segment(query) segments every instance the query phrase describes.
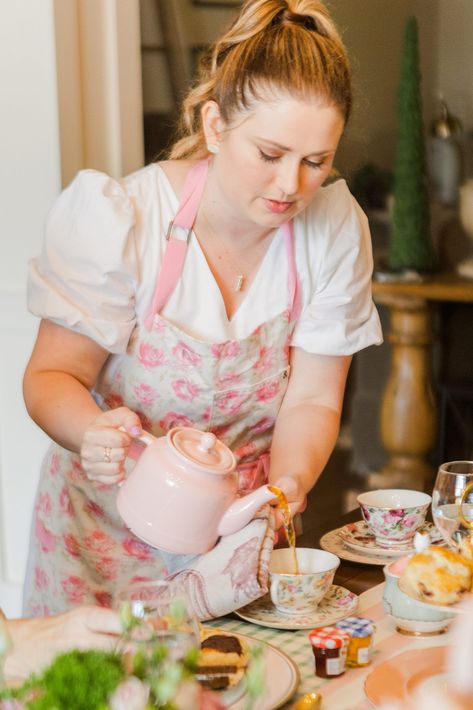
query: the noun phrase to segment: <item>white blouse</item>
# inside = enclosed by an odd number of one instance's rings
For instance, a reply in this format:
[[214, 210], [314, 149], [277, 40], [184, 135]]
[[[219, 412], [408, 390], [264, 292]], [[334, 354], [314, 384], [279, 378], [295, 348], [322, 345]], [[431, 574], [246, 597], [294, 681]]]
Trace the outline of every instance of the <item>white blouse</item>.
[[[151, 303], [166, 243], [165, 238], [168, 225], [178, 208], [178, 200], [160, 164], [151, 164], [119, 182], [102, 173], [91, 170], [82, 171], [60, 195], [49, 213], [42, 254], [29, 263], [28, 306], [32, 313], [88, 336], [112, 353], [125, 353], [135, 325], [143, 323]], [[301, 285], [302, 311], [292, 337], [292, 344], [312, 353], [335, 355], [351, 354], [367, 346], [382, 343], [380, 323], [371, 295], [372, 256], [370, 235], [366, 217], [348, 190], [345, 181], [341, 180], [318, 190], [312, 202], [294, 221], [296, 263]], [[209, 342], [246, 338], [258, 325], [283, 311], [287, 305], [287, 261], [282, 232], [278, 230], [242, 303], [229, 322], [221, 294], [195, 236], [191, 235], [182, 275], [161, 314], [192, 337]]]

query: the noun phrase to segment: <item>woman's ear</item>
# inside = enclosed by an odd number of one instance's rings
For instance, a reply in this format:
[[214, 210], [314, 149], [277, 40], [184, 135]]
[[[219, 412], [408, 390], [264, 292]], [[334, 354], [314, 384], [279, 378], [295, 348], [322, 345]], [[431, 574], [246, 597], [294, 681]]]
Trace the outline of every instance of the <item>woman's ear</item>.
[[218, 104], [214, 101], [207, 101], [202, 107], [201, 111], [202, 125], [206, 141], [208, 151], [212, 153], [218, 153], [223, 127], [223, 120], [222, 120]]

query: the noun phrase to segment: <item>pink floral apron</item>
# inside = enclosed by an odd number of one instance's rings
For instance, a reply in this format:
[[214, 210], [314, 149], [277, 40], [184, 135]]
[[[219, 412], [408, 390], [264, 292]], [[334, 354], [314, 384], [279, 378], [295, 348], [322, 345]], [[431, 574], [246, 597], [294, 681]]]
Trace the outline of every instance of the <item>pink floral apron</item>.
[[[292, 222], [283, 226], [286, 255], [288, 262], [288, 307], [280, 314], [259, 326], [245, 339], [211, 343], [190, 337], [159, 314], [181, 275], [188, 241], [206, 181], [208, 161], [201, 161], [189, 173], [177, 214], [168, 231], [168, 240], [151, 308], [144, 323], [136, 325], [125, 356], [114, 356], [98, 382], [96, 396], [106, 409], [126, 405], [138, 414], [144, 428], [158, 437], [175, 425], [186, 425], [213, 432], [233, 450], [237, 458], [241, 495], [263, 483], [267, 476], [268, 456], [274, 425], [287, 385], [289, 373], [289, 344], [294, 322], [299, 312], [299, 286], [295, 264]], [[27, 578], [25, 586], [24, 613], [29, 616], [56, 613], [78, 604], [93, 603], [109, 606], [112, 602], [114, 590], [133, 581], [159, 578], [186, 568], [192, 558], [156, 550], [134, 536], [123, 524], [116, 510], [116, 486], [95, 485], [88, 480], [81, 466], [79, 456], [53, 443], [45, 459], [35, 506]], [[228, 561], [222, 572], [237, 576]], [[185, 240], [174, 234], [185, 230]]]

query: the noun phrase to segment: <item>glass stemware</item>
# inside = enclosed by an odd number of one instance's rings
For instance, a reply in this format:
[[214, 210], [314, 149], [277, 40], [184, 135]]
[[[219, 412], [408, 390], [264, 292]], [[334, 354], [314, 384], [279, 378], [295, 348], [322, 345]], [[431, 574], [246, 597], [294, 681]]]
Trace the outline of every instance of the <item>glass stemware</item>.
[[199, 647], [200, 643], [199, 625], [186, 592], [184, 585], [164, 580], [138, 582], [127, 586], [118, 591], [115, 597], [115, 605], [121, 613], [129, 614], [137, 621], [131, 640], [142, 644], [148, 641], [158, 642], [168, 649], [168, 656], [170, 660], [179, 660], [185, 657], [188, 651]]
[[432, 514], [435, 525], [448, 545], [454, 549], [461, 549], [464, 542], [467, 538], [472, 539], [473, 533], [473, 461], [455, 461], [440, 464], [432, 495]]

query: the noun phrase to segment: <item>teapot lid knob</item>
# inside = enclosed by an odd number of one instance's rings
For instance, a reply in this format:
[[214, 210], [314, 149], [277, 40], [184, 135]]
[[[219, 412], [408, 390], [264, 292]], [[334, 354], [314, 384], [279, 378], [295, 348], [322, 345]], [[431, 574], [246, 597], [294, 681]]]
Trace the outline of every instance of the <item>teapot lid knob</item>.
[[202, 436], [198, 447], [200, 451], [207, 453], [214, 447], [216, 440], [216, 435], [210, 432], [205, 432]]
[[236, 461], [232, 451], [211, 432], [204, 432], [200, 430], [188, 427], [175, 427], [167, 432], [167, 441], [173, 451], [187, 463], [190, 463], [208, 472], [219, 474], [228, 474], [236, 469]]

